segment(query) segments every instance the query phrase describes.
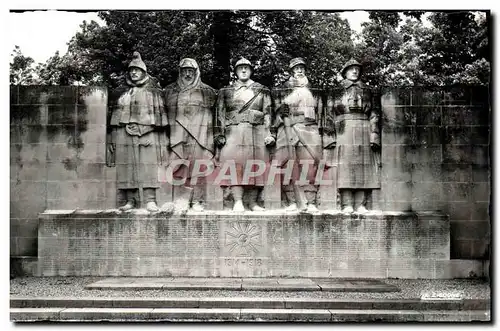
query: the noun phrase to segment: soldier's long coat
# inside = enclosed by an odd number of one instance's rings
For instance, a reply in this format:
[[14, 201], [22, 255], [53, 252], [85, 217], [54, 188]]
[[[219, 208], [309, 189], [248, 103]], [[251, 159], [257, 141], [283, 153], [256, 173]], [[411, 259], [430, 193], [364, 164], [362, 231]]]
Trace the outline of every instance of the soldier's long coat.
[[[169, 162], [178, 159], [190, 160], [190, 168], [191, 170], [195, 160], [209, 160], [213, 158], [215, 154], [213, 136], [213, 113], [217, 96], [217, 91], [209, 86], [201, 82], [199, 78], [199, 70], [197, 70], [197, 77], [195, 83], [191, 86], [182, 88], [178, 82], [171, 84], [165, 88], [165, 99], [170, 125], [170, 140], [171, 152]], [[188, 177], [190, 177], [191, 171], [188, 172]]]
[[328, 111], [334, 124], [337, 144], [333, 151], [333, 163], [338, 166], [337, 188], [342, 189], [371, 189], [380, 188], [380, 155], [373, 151], [369, 144], [374, 143], [380, 146], [380, 135], [379, 122], [380, 118], [379, 109], [373, 106], [372, 94], [368, 86], [360, 81], [354, 83], [345, 79], [342, 83], [343, 90], [334, 97]]
[[[140, 182], [143, 188], [159, 188], [158, 176], [159, 166], [167, 162], [167, 139], [165, 129], [168, 125], [168, 121], [164, 105], [162, 90], [154, 83], [150, 77], [146, 76], [143, 80], [135, 84], [127, 78], [127, 85], [119, 88], [112, 94], [110, 102], [109, 135], [108, 142], [112, 143], [115, 147], [114, 153], [107, 158], [108, 165], [116, 166], [117, 182], [117, 189], [135, 189], [140, 187]], [[136, 124], [138, 128], [137, 132], [132, 132], [126, 127], [131, 124]]]
[[235, 162], [237, 174], [237, 183], [225, 180], [220, 184], [224, 186], [241, 185], [260, 186], [264, 185], [265, 175], [249, 178], [248, 182], [242, 182], [243, 172], [248, 160], [261, 160], [268, 166], [270, 160], [269, 151], [266, 147], [264, 141], [266, 137], [271, 135], [270, 130], [272, 105], [270, 92], [268, 88], [256, 82], [250, 80], [244, 84], [237, 81], [231, 86], [220, 89], [216, 108], [217, 118], [216, 133], [226, 136], [226, 144], [221, 148], [219, 160], [221, 165], [225, 162]]

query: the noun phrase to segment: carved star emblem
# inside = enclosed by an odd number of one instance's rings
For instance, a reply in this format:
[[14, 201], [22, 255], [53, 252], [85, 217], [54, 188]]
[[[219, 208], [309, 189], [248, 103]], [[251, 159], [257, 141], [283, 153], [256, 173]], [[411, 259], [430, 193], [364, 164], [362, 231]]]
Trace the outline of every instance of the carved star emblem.
[[261, 227], [257, 225], [253, 224], [249, 222], [232, 222], [230, 230], [225, 232], [225, 246], [229, 247], [229, 252], [235, 255], [240, 256], [250, 256], [258, 252], [260, 247], [262, 247], [262, 234]]

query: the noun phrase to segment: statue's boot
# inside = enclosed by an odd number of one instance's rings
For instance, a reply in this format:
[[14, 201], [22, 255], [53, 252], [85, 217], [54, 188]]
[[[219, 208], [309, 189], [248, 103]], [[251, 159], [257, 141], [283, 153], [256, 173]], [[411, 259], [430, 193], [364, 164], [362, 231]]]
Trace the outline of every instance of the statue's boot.
[[147, 202], [146, 206], [146, 210], [150, 212], [158, 212], [160, 210], [157, 205], [156, 202], [152, 201], [148, 202]]
[[354, 211], [353, 207], [351, 206], [346, 206], [342, 209], [342, 213], [353, 213]]
[[[288, 185], [285, 192], [287, 199], [291, 204], [290, 205], [290, 210], [298, 210], [305, 211], [307, 207], [307, 199], [305, 195], [303, 187], [298, 186], [294, 187], [293, 184], [292, 185]], [[286, 209], [288, 210], [288, 206]]]
[[234, 186], [230, 188], [234, 199], [233, 211], [238, 212], [243, 212], [245, 209], [243, 203], [243, 187], [239, 186]]
[[352, 190], [346, 189], [340, 191], [342, 210], [343, 213], [352, 213], [354, 212], [353, 203], [353, 194]]
[[190, 202], [192, 198], [193, 192], [193, 188], [182, 186], [175, 186], [174, 189], [174, 200], [175, 210], [182, 213], [182, 212], [186, 212], [189, 208]]
[[359, 213], [364, 213], [368, 211], [365, 206], [366, 204], [366, 191], [364, 190], [356, 190], [354, 193], [354, 205], [356, 205], [356, 212]]
[[160, 209], [162, 211], [160, 212], [169, 213], [173, 213], [175, 209], [175, 206], [173, 202], [167, 202], [163, 204]]
[[263, 211], [266, 209], [258, 205], [257, 201], [258, 197], [258, 189], [256, 188], [252, 188], [249, 192], [249, 206], [252, 211]]
[[297, 204], [295, 202], [291, 204], [285, 208], [285, 211], [295, 211], [299, 208], [297, 208]]
[[360, 205], [356, 210], [357, 213], [365, 213], [369, 211], [362, 205]]
[[307, 205], [307, 211], [310, 212], [317, 212], [319, 211], [317, 207], [316, 208], [315, 204], [309, 203]]
[[143, 195], [146, 205], [146, 210], [150, 212], [157, 212], [160, 210], [159, 209], [156, 203], [156, 189], [154, 188], [144, 188], [143, 191]]
[[127, 211], [133, 209], [135, 207], [134, 200], [128, 200], [126, 204], [118, 208], [119, 210], [123, 211]]
[[195, 211], [200, 212], [204, 210], [204, 206], [200, 202], [196, 202], [191, 206], [193, 207], [191, 207], [193, 211]]

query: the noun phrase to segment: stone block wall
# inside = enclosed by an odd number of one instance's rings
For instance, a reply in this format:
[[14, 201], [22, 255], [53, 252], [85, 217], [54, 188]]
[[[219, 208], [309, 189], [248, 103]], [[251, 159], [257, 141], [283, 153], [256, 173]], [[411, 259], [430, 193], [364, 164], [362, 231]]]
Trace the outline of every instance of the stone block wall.
[[382, 193], [382, 210], [411, 211], [440, 210], [450, 216], [451, 224], [451, 258], [468, 259], [489, 259], [490, 231], [490, 218], [489, 214], [490, 202], [490, 109], [488, 88], [479, 88], [465, 87], [461, 88], [419, 89], [394, 89], [382, 91], [382, 107], [383, 115], [382, 148], [383, 176], [381, 193]]
[[11, 242], [10, 255], [16, 257], [37, 257], [38, 214], [48, 209], [103, 209], [113, 207], [116, 198], [113, 168], [105, 168], [105, 140], [107, 101], [107, 89], [95, 87], [57, 86], [11, 86], [10, 101], [10, 233]]
[[[387, 89], [382, 91], [382, 185], [379, 202], [382, 210], [405, 211], [439, 210], [451, 216], [451, 259], [489, 259], [490, 229], [490, 171], [489, 140], [491, 127], [488, 88], [468, 88], [454, 89]], [[105, 149], [107, 98], [107, 88], [66, 86], [10, 86], [10, 219], [11, 257], [37, 257], [37, 215], [47, 209], [108, 209], [116, 206], [115, 169], [105, 166]]]

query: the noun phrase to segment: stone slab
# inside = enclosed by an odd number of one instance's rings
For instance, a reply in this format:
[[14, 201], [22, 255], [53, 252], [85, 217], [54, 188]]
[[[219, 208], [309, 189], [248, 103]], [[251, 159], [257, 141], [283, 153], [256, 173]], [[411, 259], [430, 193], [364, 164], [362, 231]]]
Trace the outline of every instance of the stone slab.
[[86, 289], [97, 290], [149, 290], [153, 289], [160, 290], [208, 290], [279, 291], [326, 291], [349, 292], [389, 292], [400, 291], [396, 286], [389, 285], [377, 280], [352, 280], [335, 279], [327, 280], [323, 279], [319, 280], [308, 278], [284, 279], [280, 278], [237, 278], [233, 279], [229, 278], [222, 279], [216, 278], [176, 278], [170, 279], [160, 278], [156, 279], [146, 278], [135, 278], [131, 277], [127, 283], [123, 278], [117, 278], [117, 283], [113, 283], [112, 278], [98, 281], [85, 286]]
[[60, 319], [67, 321], [137, 321], [146, 320], [151, 316], [149, 314], [154, 310], [150, 308], [70, 308], [60, 311]]
[[221, 298], [203, 298], [199, 300], [199, 307], [202, 308], [255, 308], [268, 309], [285, 308], [285, 304], [283, 300], [271, 298], [253, 297], [252, 298], [246, 297], [225, 297]]
[[384, 310], [334, 310], [330, 309], [329, 311], [332, 315], [332, 321], [335, 322], [416, 322], [423, 321], [424, 319], [423, 313], [414, 311]]
[[65, 308], [10, 308], [10, 320], [14, 322], [20, 322], [43, 321], [54, 321], [60, 319], [60, 312]]
[[10, 308], [56, 308], [60, 307], [73, 308], [203, 308], [264, 308], [269, 309], [273, 308], [300, 309], [362, 309], [395, 310], [436, 311], [483, 311], [491, 309], [490, 299], [435, 300], [405, 299], [339, 299], [317, 298], [271, 298], [238, 296], [234, 297], [206, 297], [202, 298], [186, 297], [161, 298], [155, 297], [136, 298], [124, 297], [97, 297], [93, 298], [59, 297], [10, 297]]
[[241, 315], [240, 320], [245, 321], [260, 321], [264, 322], [269, 321], [309, 321], [326, 322], [331, 321], [331, 314], [328, 310], [322, 309], [241, 309]]
[[491, 311], [434, 311], [432, 312], [426, 312], [423, 314], [425, 322], [471, 322], [475, 321], [486, 322], [491, 321]]
[[158, 309], [153, 309], [149, 317], [150, 320], [167, 321], [171, 321], [180, 320], [187, 321], [191, 320], [196, 321], [224, 320], [231, 321], [238, 321], [240, 318], [240, 309], [227, 309], [221, 308], [217, 309], [207, 308], [199, 308], [195, 309], [183, 308], [162, 308]]
[[[449, 273], [436, 271], [435, 265], [440, 261], [450, 261], [450, 223], [446, 216], [436, 213], [375, 212], [349, 215], [330, 211], [316, 213], [289, 214], [277, 211], [234, 213], [226, 211], [199, 213], [189, 212], [185, 215], [91, 212], [79, 210], [65, 213], [48, 211], [39, 215], [38, 248], [40, 276], [114, 276], [172, 277], [257, 278], [275, 277], [283, 280], [276, 288], [286, 289], [287, 278], [333, 277], [372, 278], [382, 279], [393, 276], [409, 278], [422, 278], [449, 277]], [[335, 285], [328, 285], [324, 290], [335, 290]], [[307, 285], [302, 290], [310, 290], [315, 286]], [[135, 288], [129, 283], [121, 287]], [[155, 288], [151, 283], [143, 288]], [[164, 284], [166, 288], [172, 287], [169, 282]], [[78, 257], [78, 263], [71, 257]], [[226, 288], [221, 285], [212, 288]]]

